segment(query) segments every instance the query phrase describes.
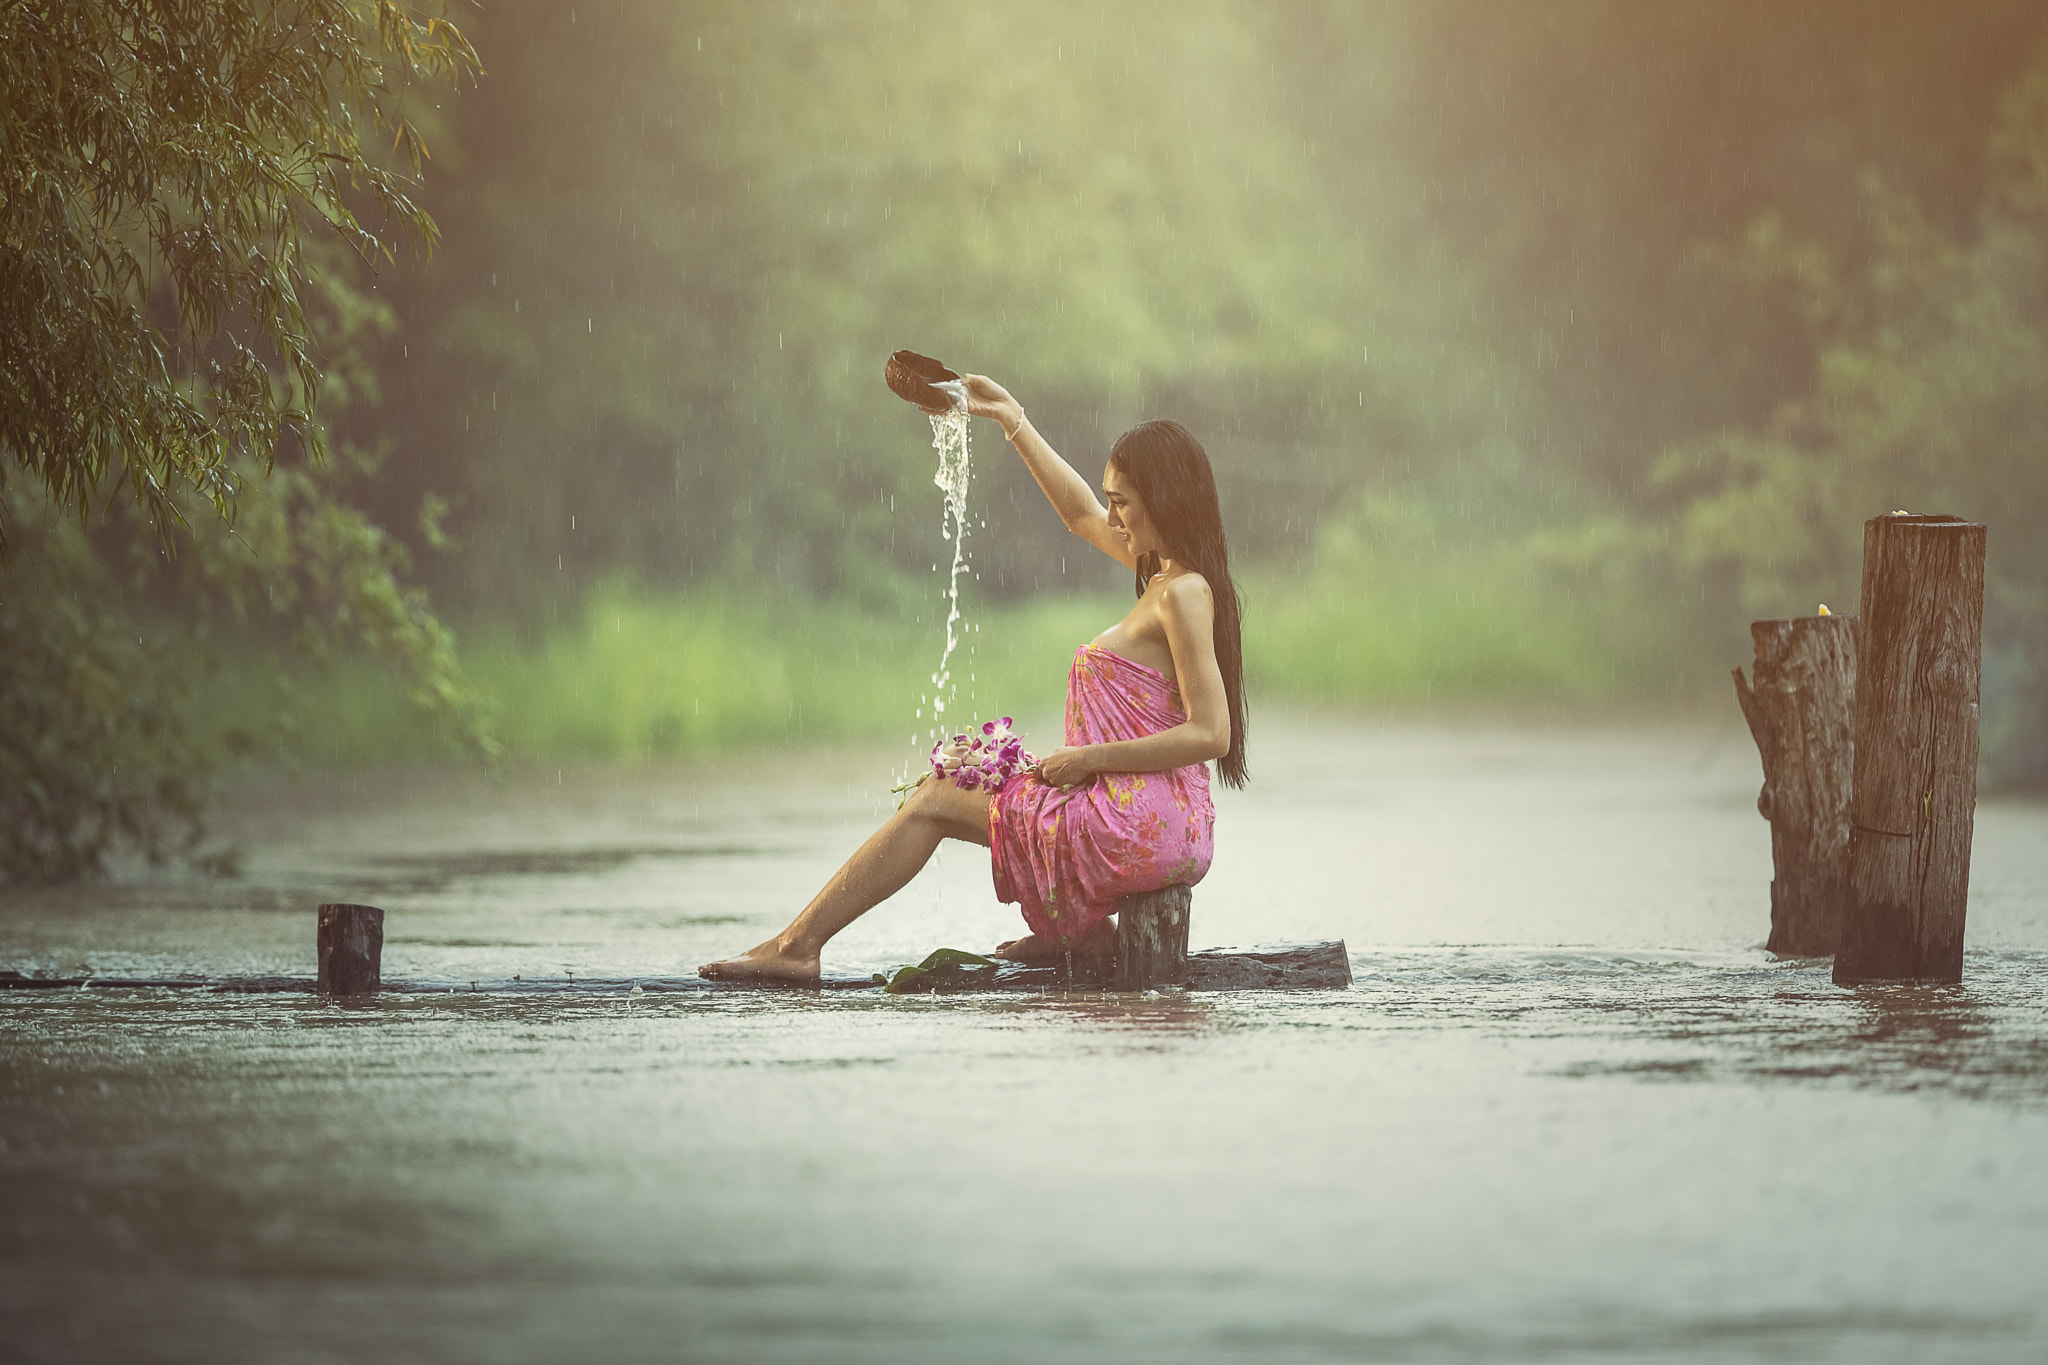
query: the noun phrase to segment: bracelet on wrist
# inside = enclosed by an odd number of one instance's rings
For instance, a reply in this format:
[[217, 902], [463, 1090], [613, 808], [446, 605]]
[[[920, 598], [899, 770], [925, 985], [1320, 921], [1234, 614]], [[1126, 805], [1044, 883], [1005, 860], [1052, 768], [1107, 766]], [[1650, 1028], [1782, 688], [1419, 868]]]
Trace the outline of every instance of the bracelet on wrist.
[[1006, 440], [1014, 442], [1017, 436], [1028, 421], [1028, 416], [1020, 411], [1019, 421], [1014, 429], [1006, 432]]

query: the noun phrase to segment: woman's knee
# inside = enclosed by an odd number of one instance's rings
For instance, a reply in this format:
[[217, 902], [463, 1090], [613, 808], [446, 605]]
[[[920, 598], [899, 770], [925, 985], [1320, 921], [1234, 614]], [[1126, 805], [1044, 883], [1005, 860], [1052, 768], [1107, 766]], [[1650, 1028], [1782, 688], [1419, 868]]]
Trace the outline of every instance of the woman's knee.
[[950, 781], [932, 777], [921, 783], [910, 793], [902, 811], [907, 818], [929, 825], [941, 836], [985, 843], [989, 795], [983, 792], [962, 790]]
[[947, 803], [945, 795], [952, 787], [934, 777], [929, 777], [908, 792], [900, 813], [907, 820], [919, 823], [944, 822]]

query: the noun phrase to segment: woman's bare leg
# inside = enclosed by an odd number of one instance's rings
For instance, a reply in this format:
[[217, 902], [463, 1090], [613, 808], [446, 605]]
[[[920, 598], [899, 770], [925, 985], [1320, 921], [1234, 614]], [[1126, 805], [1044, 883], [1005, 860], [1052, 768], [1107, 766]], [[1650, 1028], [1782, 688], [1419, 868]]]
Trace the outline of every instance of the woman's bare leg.
[[809, 981], [819, 979], [822, 946], [859, 916], [906, 885], [927, 862], [942, 839], [949, 837], [986, 845], [989, 792], [961, 790], [950, 781], [929, 778], [912, 791], [904, 804], [865, 842], [782, 932], [738, 957], [707, 964], [698, 970], [704, 978]]

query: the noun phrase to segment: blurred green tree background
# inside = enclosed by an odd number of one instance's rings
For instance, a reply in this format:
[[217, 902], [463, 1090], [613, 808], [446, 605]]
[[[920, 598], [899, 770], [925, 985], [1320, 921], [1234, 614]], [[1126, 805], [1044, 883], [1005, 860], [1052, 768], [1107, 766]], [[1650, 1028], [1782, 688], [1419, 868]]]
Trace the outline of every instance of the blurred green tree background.
[[[1959, 513], [1991, 525], [1984, 757], [1992, 781], [2048, 786], [2048, 278], [2048, 10], [2030, 0], [1905, 7], [1871, 0], [1549, 0], [1297, 0], [958, 7], [498, 0], [458, 14], [489, 75], [438, 100], [423, 203], [443, 232], [432, 263], [394, 263], [360, 286], [389, 319], [351, 337], [366, 383], [327, 417], [344, 446], [383, 457], [335, 464], [333, 494], [389, 535], [460, 632], [469, 670], [499, 701], [497, 737], [514, 755], [632, 757], [789, 738], [903, 734], [938, 643], [939, 508], [924, 422], [879, 383], [886, 352], [907, 345], [1009, 384], [1051, 440], [1090, 477], [1119, 430], [1150, 415], [1179, 416], [1211, 449], [1248, 588], [1248, 663], [1258, 700], [1325, 704], [1649, 700], [1718, 703], [1750, 618], [1854, 608], [1862, 519], [1898, 507]], [[1075, 552], [999, 439], [984, 430], [977, 453], [972, 708], [1052, 709], [1068, 652], [1128, 584]], [[256, 760], [368, 761], [421, 755], [434, 733], [368, 665], [237, 667], [234, 650], [185, 713], [201, 750], [231, 728]], [[250, 660], [275, 628], [249, 625]]]

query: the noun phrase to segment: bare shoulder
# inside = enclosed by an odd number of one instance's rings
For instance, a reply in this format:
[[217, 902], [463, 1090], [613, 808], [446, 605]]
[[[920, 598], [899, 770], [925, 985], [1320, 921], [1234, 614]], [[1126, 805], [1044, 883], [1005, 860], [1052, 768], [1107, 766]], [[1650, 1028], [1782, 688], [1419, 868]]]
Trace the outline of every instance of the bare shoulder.
[[1217, 594], [1208, 587], [1208, 580], [1191, 568], [1185, 573], [1178, 573], [1165, 582], [1165, 600], [1176, 606], [1214, 606], [1217, 602]]
[[1214, 614], [1214, 596], [1211, 587], [1199, 572], [1190, 571], [1176, 576], [1168, 581], [1161, 596], [1161, 612], [1170, 623], [1205, 626], [1212, 623]]

